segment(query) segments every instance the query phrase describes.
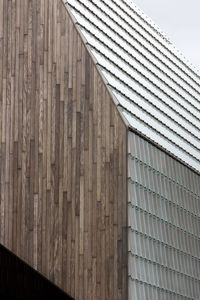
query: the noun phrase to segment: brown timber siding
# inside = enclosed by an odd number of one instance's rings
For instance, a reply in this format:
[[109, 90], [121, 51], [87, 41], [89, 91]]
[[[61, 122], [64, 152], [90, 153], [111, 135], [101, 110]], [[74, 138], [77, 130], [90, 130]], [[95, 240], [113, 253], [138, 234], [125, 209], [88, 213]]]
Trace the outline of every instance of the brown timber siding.
[[105, 300], [127, 300], [127, 253], [126, 220], [127, 130], [107, 89], [67, 12], [61, 0], [0, 0], [0, 184], [0, 242], [77, 300]]

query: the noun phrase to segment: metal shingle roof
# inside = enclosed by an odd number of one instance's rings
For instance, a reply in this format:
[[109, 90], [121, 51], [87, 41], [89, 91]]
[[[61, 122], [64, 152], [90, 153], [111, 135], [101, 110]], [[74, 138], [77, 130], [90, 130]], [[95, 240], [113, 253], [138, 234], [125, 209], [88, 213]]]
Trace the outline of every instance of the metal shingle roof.
[[200, 76], [198, 72], [178, 51], [148, 17], [144, 15], [136, 5], [120, 0], [67, 0], [66, 5], [76, 19], [76, 23], [87, 41], [88, 46], [96, 59], [99, 69], [108, 82], [108, 86], [115, 97], [119, 101], [118, 108], [127, 120], [131, 128], [139, 132], [196, 170], [200, 172]]

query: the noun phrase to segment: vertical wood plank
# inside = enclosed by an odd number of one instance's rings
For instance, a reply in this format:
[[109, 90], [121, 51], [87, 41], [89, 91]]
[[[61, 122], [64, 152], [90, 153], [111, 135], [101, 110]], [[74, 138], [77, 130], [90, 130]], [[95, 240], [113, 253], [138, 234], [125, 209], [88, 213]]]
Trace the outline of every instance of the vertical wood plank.
[[0, 216], [1, 242], [77, 300], [103, 299], [126, 300], [126, 243], [126, 142], [127, 130], [87, 49], [61, 0], [19, 0], [1, 0], [0, 5], [0, 185], [1, 200], [0, 205]]

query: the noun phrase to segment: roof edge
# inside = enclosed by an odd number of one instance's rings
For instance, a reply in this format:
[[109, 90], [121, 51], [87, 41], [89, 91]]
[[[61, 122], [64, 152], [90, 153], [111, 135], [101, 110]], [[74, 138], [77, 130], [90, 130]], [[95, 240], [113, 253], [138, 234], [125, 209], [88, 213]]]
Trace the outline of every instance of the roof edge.
[[[90, 48], [86, 38], [85, 37], [81, 31], [78, 26], [78, 22], [70, 10], [67, 6], [67, 3], [63, 2], [68, 0], [66, 0], [61, 0], [71, 19], [75, 27], [91, 58], [95, 66], [97, 71], [101, 78], [114, 104], [115, 104], [118, 111], [120, 117], [122, 121], [126, 127], [128, 131], [131, 131], [137, 134], [141, 137], [149, 142], [153, 145], [167, 154], [171, 157], [191, 170], [198, 175], [200, 175], [199, 171], [188, 164], [174, 154], [169, 151], [159, 144], [157, 143], [147, 136], [143, 134], [139, 131], [130, 125], [130, 124], [123, 114], [120, 110], [120, 104], [115, 95], [114, 95], [109, 87], [109, 84], [107, 80], [98, 67], [98, 63]], [[132, 0], [128, 0], [127, 3], [136, 5], [135, 4]]]
[[115, 96], [111, 91], [109, 87], [109, 84], [107, 80], [98, 67], [98, 63], [96, 59], [88, 45], [88, 43], [85, 37], [82, 33], [78, 26], [77, 27], [78, 23], [76, 19], [67, 6], [64, 1], [66, 0], [61, 0], [62, 3], [64, 7], [67, 11], [78, 33], [88, 52], [90, 56], [91, 57], [96, 69], [102, 80], [110, 96], [118, 111], [120, 117], [125, 126], [126, 126], [127, 130], [129, 129], [130, 125], [129, 123], [121, 112], [118, 108], [119, 104], [119, 102]]
[[174, 154], [169, 151], [159, 144], [157, 143], [153, 140], [143, 134], [135, 128], [133, 127], [129, 124], [128, 127], [128, 131], [130, 131], [136, 134], [145, 140], [150, 143], [154, 146], [158, 148], [158, 149], [162, 151], [177, 161], [192, 171], [196, 174], [200, 176], [200, 171], [199, 171], [188, 164], [180, 158], [178, 157]]

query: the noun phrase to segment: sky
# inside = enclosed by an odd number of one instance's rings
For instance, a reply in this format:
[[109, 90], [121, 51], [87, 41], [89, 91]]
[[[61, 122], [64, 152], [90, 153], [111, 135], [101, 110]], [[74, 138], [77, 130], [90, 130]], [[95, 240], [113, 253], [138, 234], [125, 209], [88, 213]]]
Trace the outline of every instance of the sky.
[[134, 3], [146, 13], [160, 28], [169, 38], [172, 43], [179, 49], [190, 62], [200, 70], [200, 0], [159, 0], [133, 0]]

